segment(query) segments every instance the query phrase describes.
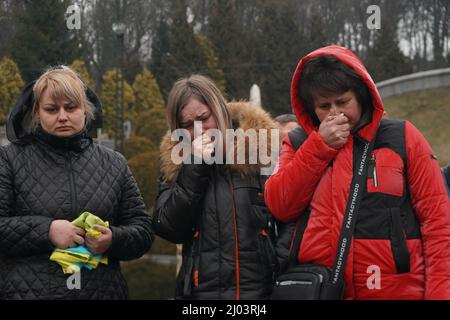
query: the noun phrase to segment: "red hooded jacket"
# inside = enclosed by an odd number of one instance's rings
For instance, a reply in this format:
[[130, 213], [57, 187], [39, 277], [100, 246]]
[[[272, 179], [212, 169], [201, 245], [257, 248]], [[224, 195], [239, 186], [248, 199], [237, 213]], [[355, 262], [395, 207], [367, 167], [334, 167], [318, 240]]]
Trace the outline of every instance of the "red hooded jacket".
[[[429, 145], [420, 132], [410, 122], [404, 121], [405, 162], [392, 149], [380, 147], [372, 152], [376, 157], [377, 183], [368, 179], [366, 194], [373, 193], [378, 200], [370, 204], [374, 209], [369, 220], [359, 213], [344, 275], [346, 286], [345, 298], [350, 299], [450, 299], [450, 206], [438, 164]], [[309, 59], [321, 55], [333, 55], [359, 74], [368, 87], [372, 96], [373, 113], [371, 122], [360, 129], [357, 134], [368, 142], [375, 138], [383, 115], [382, 101], [374, 83], [363, 64], [350, 50], [337, 46], [329, 46], [317, 50], [304, 57], [298, 64], [291, 83], [291, 102], [298, 121], [309, 137], [296, 152], [287, 137], [284, 141], [277, 170], [266, 183], [265, 196], [267, 205], [275, 217], [284, 222], [295, 221], [309, 205], [311, 212], [301, 245], [298, 260], [304, 263], [316, 263], [333, 267], [341, 227], [349, 194], [353, 171], [353, 137], [338, 151], [325, 144], [299, 98], [300, 76], [303, 66]], [[364, 228], [373, 230], [377, 234], [392, 234], [390, 215], [385, 212], [392, 212], [394, 217], [399, 208], [387, 208], [390, 200], [408, 193], [407, 200], [417, 222], [418, 237], [404, 231], [405, 248], [409, 251], [409, 271], [401, 273], [397, 271], [393, 253], [395, 249], [392, 241], [382, 236], [370, 236], [370, 232], [364, 232]], [[372, 287], [374, 265], [379, 270], [379, 287]], [[384, 210], [376, 211], [379, 203]]]

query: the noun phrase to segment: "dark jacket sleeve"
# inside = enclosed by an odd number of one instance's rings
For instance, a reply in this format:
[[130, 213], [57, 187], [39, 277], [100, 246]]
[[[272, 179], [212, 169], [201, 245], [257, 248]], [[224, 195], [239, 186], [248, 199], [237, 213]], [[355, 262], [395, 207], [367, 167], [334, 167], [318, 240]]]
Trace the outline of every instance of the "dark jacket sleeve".
[[442, 169], [445, 184], [449, 200], [450, 198], [450, 165], [448, 165]]
[[165, 239], [174, 243], [183, 243], [191, 236], [192, 228], [194, 227], [197, 216], [202, 209], [198, 206], [208, 185], [208, 176], [209, 166], [205, 164], [184, 164], [180, 171], [176, 181], [172, 183], [168, 183], [160, 180], [159, 191], [156, 201], [155, 210], [153, 217], [153, 221], [154, 229], [157, 235]]
[[14, 210], [15, 206], [15, 200], [13, 184], [14, 179], [7, 155], [3, 147], [0, 150], [0, 253], [5, 255], [14, 256], [25, 256], [51, 252], [52, 245], [48, 237], [50, 226], [52, 219], [48, 217], [28, 215], [24, 216], [17, 216]]
[[119, 205], [119, 213], [114, 225], [110, 227], [112, 231], [112, 245], [105, 254], [109, 257], [119, 260], [130, 260], [139, 258], [150, 249], [154, 239], [151, 217], [147, 213], [143, 199], [136, 182], [124, 158], [123, 157], [125, 171], [125, 175], [122, 189], [122, 193]]
[[291, 246], [293, 239], [295, 228], [296, 222], [285, 223], [277, 221], [277, 225], [278, 231], [278, 236], [275, 242], [275, 249], [278, 261], [279, 267], [279, 271], [282, 272], [285, 270], [289, 262]]

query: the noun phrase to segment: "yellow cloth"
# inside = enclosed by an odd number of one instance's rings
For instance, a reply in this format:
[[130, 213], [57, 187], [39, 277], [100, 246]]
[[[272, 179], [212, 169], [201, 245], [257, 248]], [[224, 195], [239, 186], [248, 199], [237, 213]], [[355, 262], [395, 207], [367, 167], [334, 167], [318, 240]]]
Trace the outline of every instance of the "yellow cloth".
[[[82, 268], [84, 267], [90, 270], [97, 268], [99, 263], [108, 264], [108, 260], [106, 256], [92, 254], [84, 245], [80, 245], [79, 247], [63, 249], [56, 248], [50, 257], [50, 260], [58, 263], [62, 267], [64, 274], [70, 274], [78, 272]], [[109, 223], [104, 221], [90, 212], [85, 212], [72, 222], [75, 226], [84, 229], [91, 237], [98, 238], [103, 234], [93, 228], [94, 225], [98, 225], [106, 227], [109, 227]]]
[[78, 227], [83, 229], [91, 236], [95, 238], [98, 238], [103, 234], [93, 228], [94, 225], [98, 225], [106, 227], [110, 227], [108, 221], [105, 222], [101, 219], [95, 215], [89, 212], [84, 212], [76, 219], [72, 221], [72, 225], [73, 224]]

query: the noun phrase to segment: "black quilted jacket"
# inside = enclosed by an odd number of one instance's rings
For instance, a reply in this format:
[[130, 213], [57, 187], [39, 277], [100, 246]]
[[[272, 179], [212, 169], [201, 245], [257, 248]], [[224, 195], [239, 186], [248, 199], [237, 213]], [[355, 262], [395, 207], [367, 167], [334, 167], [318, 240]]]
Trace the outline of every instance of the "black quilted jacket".
[[[153, 221], [154, 230], [160, 236], [172, 242], [183, 244], [183, 260], [177, 280], [175, 293], [177, 299], [205, 299], [224, 300], [244, 299], [248, 300], [267, 299], [270, 294], [278, 264], [274, 243], [275, 233], [273, 218], [264, 203], [263, 188], [265, 177], [259, 174], [259, 165], [244, 164], [238, 165], [174, 164], [171, 155], [176, 142], [172, 141], [170, 131], [163, 139], [160, 147], [162, 176], [154, 212]], [[262, 109], [243, 102], [229, 103], [230, 112], [235, 125], [245, 131], [251, 128], [257, 130], [275, 127], [269, 116]]]
[[[135, 181], [127, 165], [125, 158], [118, 153], [99, 146], [83, 133], [71, 139], [57, 139], [42, 132], [32, 135], [26, 134], [22, 119], [30, 107], [30, 92], [28, 88], [8, 118], [8, 137], [13, 143], [0, 148], [0, 299], [127, 299], [127, 284], [121, 272], [119, 261], [138, 258], [148, 251], [152, 243], [153, 237], [150, 219], [145, 210], [144, 203]], [[49, 260], [53, 247], [48, 237], [51, 222], [56, 219], [65, 219], [71, 221], [85, 211], [89, 211], [110, 222], [113, 238], [112, 247], [105, 253], [110, 260], [107, 266], [100, 264], [97, 269], [91, 270], [82, 269], [80, 279], [81, 289], [68, 290], [67, 277], [58, 264]]]

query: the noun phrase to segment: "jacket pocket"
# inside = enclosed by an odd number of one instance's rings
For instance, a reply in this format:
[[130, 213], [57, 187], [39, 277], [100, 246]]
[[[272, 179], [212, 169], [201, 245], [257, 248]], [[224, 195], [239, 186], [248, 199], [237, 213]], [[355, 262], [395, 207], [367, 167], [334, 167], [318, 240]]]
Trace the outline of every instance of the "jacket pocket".
[[403, 161], [399, 155], [393, 151], [387, 148], [383, 148], [374, 150], [368, 164], [367, 187], [367, 193], [382, 193], [400, 197], [403, 196], [404, 190], [404, 165]]
[[390, 239], [392, 254], [395, 262], [396, 270], [398, 274], [402, 273], [406, 273], [410, 272], [410, 254], [409, 250], [407, 246], [406, 237], [403, 226], [401, 214], [401, 210], [398, 208], [390, 208], [389, 210], [391, 218], [390, 229]]

